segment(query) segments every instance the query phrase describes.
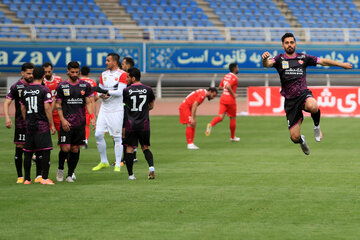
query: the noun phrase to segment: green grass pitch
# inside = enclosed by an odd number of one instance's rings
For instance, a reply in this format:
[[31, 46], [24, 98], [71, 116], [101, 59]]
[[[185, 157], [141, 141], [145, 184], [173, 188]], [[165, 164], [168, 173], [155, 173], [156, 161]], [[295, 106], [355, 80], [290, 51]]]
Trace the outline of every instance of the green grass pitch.
[[[14, 161], [13, 129], [1, 128], [0, 185], [0, 239], [183, 239], [360, 239], [360, 233], [360, 149], [360, 140], [357, 136], [360, 131], [359, 118], [322, 118], [321, 123], [324, 139], [320, 144], [314, 141], [311, 118], [305, 118], [302, 128], [311, 150], [310, 156], [305, 156], [298, 145], [293, 144], [290, 140], [285, 117], [237, 117], [237, 134], [242, 140], [238, 143], [229, 143], [228, 117], [214, 128], [210, 138], [204, 135], [205, 127], [212, 117], [198, 117], [195, 143], [202, 149], [195, 151], [186, 149], [185, 127], [179, 124], [177, 117], [158, 117], [151, 117], [151, 139], [156, 171], [156, 179], [152, 181], [147, 180], [148, 168], [142, 152], [138, 153], [139, 162], [134, 165], [136, 181], [128, 181], [126, 167], [119, 173], [113, 173], [113, 167], [93, 173], [90, 169], [100, 161], [92, 133], [89, 149], [81, 150], [80, 161], [76, 171], [78, 180], [74, 183], [58, 183], [54, 186], [33, 185], [17, 185]], [[58, 146], [52, 152], [50, 178], [56, 180]], [[113, 162], [114, 156], [111, 138], [107, 137], [109, 159]], [[32, 178], [36, 172], [33, 164]]]

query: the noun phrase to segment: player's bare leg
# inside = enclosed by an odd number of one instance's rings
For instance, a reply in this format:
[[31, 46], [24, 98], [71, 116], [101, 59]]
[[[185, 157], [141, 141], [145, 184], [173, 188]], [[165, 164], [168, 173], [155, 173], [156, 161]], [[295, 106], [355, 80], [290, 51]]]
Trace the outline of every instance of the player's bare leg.
[[296, 144], [300, 144], [300, 146], [304, 154], [308, 155], [310, 154], [310, 150], [305, 140], [305, 136], [304, 135], [300, 135], [300, 125], [301, 123], [299, 122], [291, 128], [289, 129], [290, 133], [291, 140]]
[[313, 98], [311, 97], [307, 99], [305, 103], [304, 110], [311, 113], [311, 116], [314, 122], [314, 136], [316, 141], [319, 142], [322, 140], [322, 133], [320, 129], [320, 108], [319, 110], [316, 100]]

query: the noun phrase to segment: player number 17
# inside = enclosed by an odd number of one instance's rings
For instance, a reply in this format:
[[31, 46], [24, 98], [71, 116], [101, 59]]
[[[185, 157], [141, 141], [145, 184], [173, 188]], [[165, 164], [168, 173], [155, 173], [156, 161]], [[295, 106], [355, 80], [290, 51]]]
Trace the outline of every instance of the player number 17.
[[146, 95], [139, 95], [139, 98], [142, 99], [141, 104], [140, 102], [138, 109], [136, 106], [137, 101], [137, 97], [135, 96], [131, 96], [130, 98], [133, 102], [132, 106], [131, 111], [142, 111], [143, 105], [145, 104], [147, 97]]

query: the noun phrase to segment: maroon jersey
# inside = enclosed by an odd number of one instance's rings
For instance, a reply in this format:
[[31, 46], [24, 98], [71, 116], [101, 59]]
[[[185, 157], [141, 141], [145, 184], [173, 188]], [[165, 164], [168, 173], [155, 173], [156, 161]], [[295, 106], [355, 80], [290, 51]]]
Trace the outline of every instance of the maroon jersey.
[[52, 103], [51, 94], [49, 88], [44, 85], [31, 83], [31, 84], [25, 87], [21, 94], [20, 104], [25, 106], [26, 110], [26, 119], [27, 133], [35, 132], [40, 133], [49, 132], [49, 122], [45, 110], [44, 103]]
[[141, 84], [133, 84], [123, 90], [123, 101], [125, 105], [125, 112], [124, 116], [125, 122], [125, 127], [126, 131], [142, 130], [146, 131], [150, 130], [149, 111], [149, 104], [155, 100], [155, 97], [151, 87]]
[[319, 61], [319, 58], [301, 53], [296, 53], [295, 58], [290, 58], [283, 54], [278, 55], [273, 58], [274, 63], [273, 67], [278, 71], [280, 77], [282, 89], [281, 88], [281, 93], [286, 99], [290, 99], [299, 96], [307, 89], [306, 76], [306, 68], [309, 66], [316, 66]]
[[25, 123], [22, 117], [20, 105], [20, 100], [22, 91], [23, 91], [28, 84], [25, 80], [21, 79], [14, 84], [10, 87], [10, 90], [6, 97], [7, 99], [14, 100], [15, 102], [15, 127], [18, 128], [23, 128], [25, 127]]
[[82, 80], [80, 80], [75, 84], [70, 83], [68, 79], [67, 81], [61, 82], [58, 86], [56, 90], [56, 101], [62, 101], [62, 106], [63, 114], [65, 118], [70, 124], [72, 128], [80, 127], [84, 127], [86, 123], [85, 110], [86, 102], [85, 98], [94, 95], [90, 84]]

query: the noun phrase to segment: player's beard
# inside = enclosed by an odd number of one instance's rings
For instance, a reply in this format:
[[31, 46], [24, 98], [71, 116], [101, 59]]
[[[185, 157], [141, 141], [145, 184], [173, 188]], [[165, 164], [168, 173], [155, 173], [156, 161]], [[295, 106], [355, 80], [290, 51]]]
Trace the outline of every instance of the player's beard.
[[46, 80], [51, 80], [52, 75], [45, 75]]
[[30, 84], [33, 80], [33, 78], [24, 78], [25, 81]]
[[285, 51], [288, 55], [292, 55], [295, 51], [295, 48], [289, 47], [285, 49]]
[[77, 76], [69, 76], [70, 79], [74, 82], [75, 82], [80, 78]]

